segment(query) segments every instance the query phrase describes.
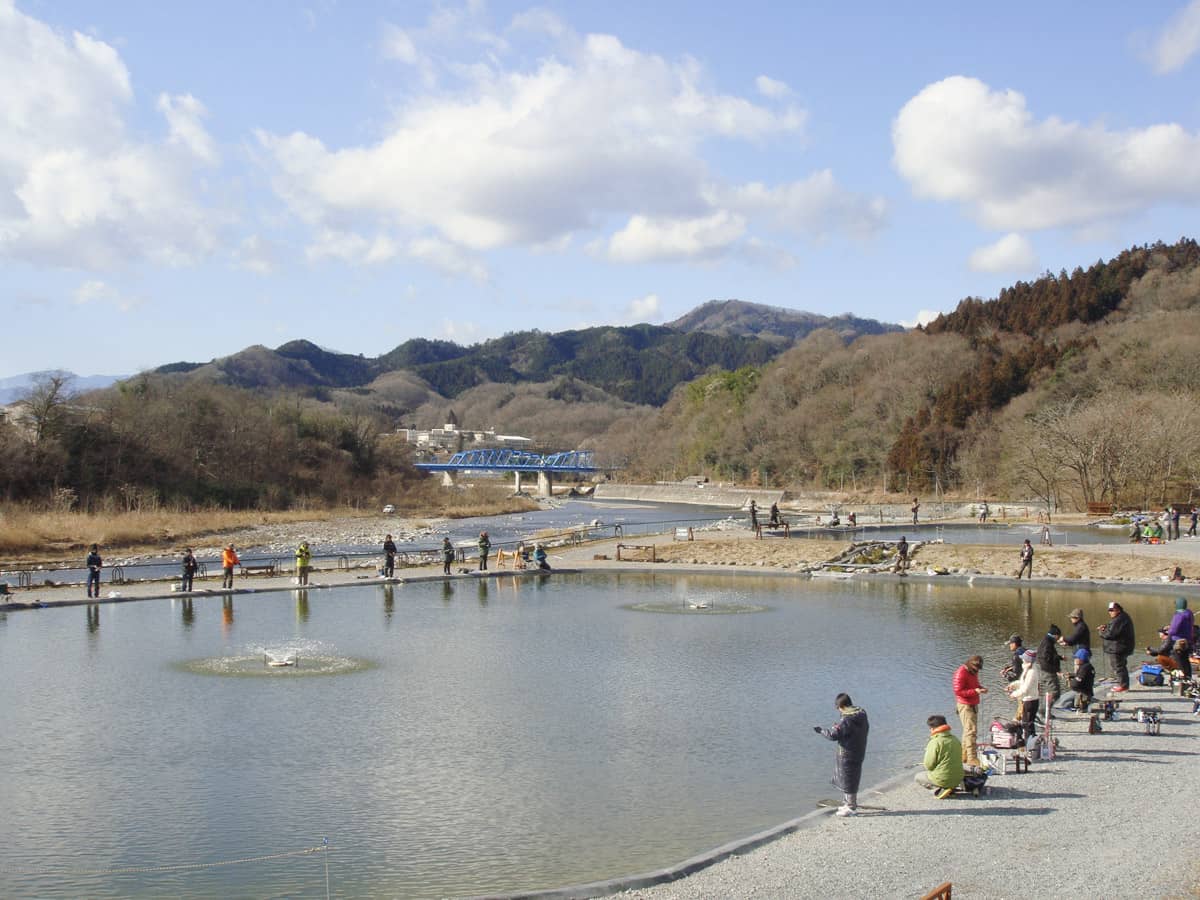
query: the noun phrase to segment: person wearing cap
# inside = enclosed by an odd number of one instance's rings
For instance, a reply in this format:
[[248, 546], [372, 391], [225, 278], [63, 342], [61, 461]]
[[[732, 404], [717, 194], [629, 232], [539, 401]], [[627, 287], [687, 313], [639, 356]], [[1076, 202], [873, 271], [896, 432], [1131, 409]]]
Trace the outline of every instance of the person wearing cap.
[[231, 542], [222, 552], [222, 561], [223, 575], [222, 588], [229, 589], [233, 588], [233, 575], [234, 567], [241, 562], [236, 552], [233, 544]]
[[1114, 601], [1108, 604], [1109, 622], [1099, 627], [1098, 632], [1103, 640], [1104, 651], [1109, 667], [1118, 683], [1111, 691], [1117, 693], [1129, 691], [1128, 656], [1133, 653], [1136, 639], [1133, 621], [1118, 602]]
[[923, 771], [914, 776], [916, 783], [927, 789], [934, 790], [938, 799], [945, 799], [951, 796], [962, 782], [964, 774], [962, 759], [963, 748], [958, 739], [953, 735], [945, 717], [941, 715], [932, 715], [926, 721], [931, 733], [923, 757]]
[[1046, 711], [1048, 715], [1051, 707], [1061, 694], [1061, 686], [1059, 676], [1061, 669], [1061, 658], [1057, 651], [1057, 644], [1062, 635], [1058, 625], [1052, 624], [1037, 648], [1036, 660], [1039, 671], [1039, 692], [1044, 697], [1049, 695]]
[[955, 673], [953, 680], [953, 689], [956, 700], [956, 707], [962, 726], [962, 764], [978, 767], [978, 709], [982, 695], [987, 693], [987, 688], [981, 686], [978, 678], [983, 662], [981, 656], [976, 655], [969, 658]]
[[1075, 649], [1084, 648], [1090, 650], [1090, 628], [1084, 620], [1084, 615], [1082, 609], [1076, 608], [1070, 611], [1069, 616], [1071, 624], [1070, 632], [1059, 639], [1059, 644]]
[[309, 573], [311, 566], [312, 554], [308, 542], [304, 540], [300, 542], [295, 552], [295, 563], [297, 575], [297, 584], [306, 586], [309, 582]]
[[1007, 641], [1007, 647], [1012, 655], [1010, 663], [1003, 667], [1000, 674], [1007, 682], [1011, 683], [1020, 679], [1023, 669], [1023, 655], [1025, 651], [1020, 634], [1011, 634]]
[[1021, 566], [1016, 577], [1018, 581], [1027, 570], [1031, 580], [1032, 576], [1032, 569], [1034, 554], [1033, 548], [1029, 539], [1025, 539], [1020, 554]]
[[1194, 614], [1188, 607], [1187, 600], [1183, 597], [1178, 597], [1175, 603], [1175, 612], [1168, 630], [1169, 635], [1173, 641], [1184, 640], [1189, 650], [1193, 649], [1195, 626]]
[[1023, 652], [1024, 668], [1019, 679], [1007, 688], [1008, 693], [1018, 702], [1018, 720], [1023, 728], [1022, 740], [1026, 740], [1035, 733], [1035, 721], [1040, 700], [1039, 683], [1039, 673], [1036, 663], [1036, 653], [1031, 649]]
[[841, 718], [831, 727], [812, 726], [815, 732], [839, 745], [835, 758], [835, 769], [832, 783], [843, 792], [844, 801], [835, 814], [841, 818], [857, 815], [857, 794], [859, 789], [869, 733], [869, 722], [865, 710], [854, 705], [849, 695], [840, 692], [835, 699], [835, 706]]
[[1076, 710], [1086, 712], [1093, 698], [1094, 690], [1095, 670], [1090, 661], [1091, 653], [1087, 648], [1078, 648], [1074, 654], [1074, 672], [1068, 676], [1070, 690], [1062, 695], [1060, 709], [1067, 710]]
[[1192, 670], [1190, 659], [1190, 651], [1186, 642], [1172, 638], [1170, 634], [1169, 626], [1164, 626], [1158, 630], [1158, 635], [1161, 643], [1157, 648], [1151, 647], [1146, 648], [1147, 654], [1153, 657], [1153, 663], [1160, 666], [1167, 672], [1178, 670], [1184, 673], [1184, 678], [1191, 678]]

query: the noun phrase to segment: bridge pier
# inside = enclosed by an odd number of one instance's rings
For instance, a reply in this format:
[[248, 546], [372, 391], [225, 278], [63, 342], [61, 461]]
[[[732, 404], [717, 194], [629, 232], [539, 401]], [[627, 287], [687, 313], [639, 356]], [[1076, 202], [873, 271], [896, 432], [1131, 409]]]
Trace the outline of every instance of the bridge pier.
[[442, 487], [454, 487], [456, 483], [454, 477], [454, 473], [448, 470], [442, 471]]
[[520, 494], [522, 485], [521, 473], [519, 470], [514, 472], [514, 480], [515, 482], [514, 487], [514, 494]]
[[538, 496], [546, 498], [552, 497], [552, 478], [550, 473], [545, 471], [539, 471], [538, 476]]

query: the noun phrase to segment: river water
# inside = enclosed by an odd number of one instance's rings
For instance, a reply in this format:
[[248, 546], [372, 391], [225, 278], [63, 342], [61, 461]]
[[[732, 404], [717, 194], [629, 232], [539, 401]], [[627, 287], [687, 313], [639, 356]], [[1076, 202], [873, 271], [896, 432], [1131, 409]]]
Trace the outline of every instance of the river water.
[[[318, 854], [204, 868], [111, 875], [103, 870], [204, 864], [278, 854], [330, 842], [329, 879], [334, 896], [453, 897], [560, 885], [651, 870], [797, 816], [837, 793], [829, 783], [834, 748], [811, 730], [834, 720], [833, 697], [844, 690], [869, 711], [872, 725], [865, 786], [919, 765], [929, 713], [953, 715], [952, 672], [971, 653], [985, 655], [984, 681], [996, 687], [1007, 635], [1015, 629], [1032, 641], [1077, 605], [1094, 626], [1105, 620], [1103, 594], [1042, 588], [839, 582], [776, 576], [563, 574], [216, 597], [0, 614], [0, 676], [7, 755], [0, 777], [5, 840], [0, 849], [0, 897], [324, 896], [326, 858]], [[1144, 644], [1173, 609], [1172, 598], [1124, 596]], [[1011, 713], [1011, 702], [987, 698], [983, 716]]]

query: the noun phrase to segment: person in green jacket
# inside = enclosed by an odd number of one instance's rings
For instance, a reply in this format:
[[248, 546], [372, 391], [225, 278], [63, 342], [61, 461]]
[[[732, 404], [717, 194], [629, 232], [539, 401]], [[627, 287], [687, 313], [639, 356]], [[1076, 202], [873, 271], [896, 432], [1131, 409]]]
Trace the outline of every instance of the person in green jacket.
[[947, 799], [962, 782], [964, 773], [962, 759], [962, 747], [960, 741], [952, 733], [945, 717], [941, 715], [932, 715], [927, 720], [927, 724], [930, 729], [930, 739], [926, 747], [923, 762], [925, 771], [917, 774], [915, 778], [916, 782], [927, 789], [934, 790], [938, 799]]
[[479, 562], [479, 571], [486, 571], [488, 567], [487, 563], [491, 544], [487, 531], [482, 531], [478, 539]]
[[297, 576], [299, 585], [307, 585], [312, 555], [307, 541], [302, 541], [296, 551], [295, 556]]

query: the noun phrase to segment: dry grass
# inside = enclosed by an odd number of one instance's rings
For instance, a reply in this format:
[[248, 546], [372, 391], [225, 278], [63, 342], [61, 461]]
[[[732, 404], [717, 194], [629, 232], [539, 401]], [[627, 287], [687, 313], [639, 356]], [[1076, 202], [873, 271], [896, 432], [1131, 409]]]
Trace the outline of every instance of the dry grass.
[[[174, 545], [181, 541], [256, 525], [307, 521], [323, 514], [311, 510], [274, 512], [217, 510], [90, 513], [43, 511], [9, 507], [0, 511], [0, 553], [11, 563], [14, 557], [33, 554], [41, 558], [86, 547], [92, 543], [97, 543], [109, 550], [117, 549], [126, 550]], [[340, 510], [335, 514], [347, 516], [364, 515], [360, 511]]]

